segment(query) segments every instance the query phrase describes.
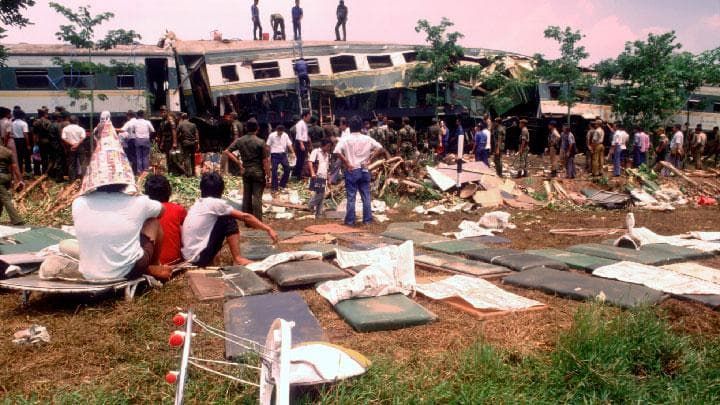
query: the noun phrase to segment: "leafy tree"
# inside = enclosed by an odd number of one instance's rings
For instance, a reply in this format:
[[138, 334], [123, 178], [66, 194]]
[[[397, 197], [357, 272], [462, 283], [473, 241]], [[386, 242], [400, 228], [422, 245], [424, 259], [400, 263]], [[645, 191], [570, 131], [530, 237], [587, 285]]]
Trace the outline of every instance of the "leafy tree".
[[422, 62], [415, 67], [412, 73], [413, 80], [423, 83], [435, 83], [437, 96], [428, 98], [428, 103], [436, 106], [442, 104], [444, 98], [439, 96], [439, 83], [444, 82], [449, 85], [478, 77], [481, 67], [469, 65], [461, 65], [460, 62], [465, 53], [464, 48], [458, 44], [459, 39], [463, 38], [463, 34], [456, 32], [447, 32], [455, 24], [443, 16], [439, 25], [432, 25], [427, 19], [419, 20], [415, 28], [416, 33], [424, 32], [426, 36], [427, 47], [418, 48], [418, 60]]
[[519, 72], [514, 78], [506, 73], [508, 69], [504, 62], [505, 55], [498, 55], [495, 59], [492, 69], [486, 69], [482, 71], [478, 81], [482, 86], [486, 93], [482, 98], [482, 103], [486, 110], [496, 115], [500, 115], [520, 104], [528, 102], [528, 92], [535, 90], [537, 85], [537, 79], [532, 71]]
[[[7, 27], [13, 27], [22, 28], [32, 23], [23, 14], [26, 9], [35, 5], [35, 0], [0, 0], [0, 27], [0, 41], [6, 37]], [[0, 67], [4, 66], [4, 62], [7, 58], [6, 49], [0, 44]]]
[[560, 104], [568, 106], [567, 122], [570, 123], [571, 108], [578, 102], [582, 100], [583, 96], [592, 83], [592, 78], [584, 74], [579, 64], [589, 56], [584, 47], [578, 44], [585, 37], [580, 31], [567, 27], [563, 30], [557, 26], [549, 26], [544, 32], [545, 38], [554, 40], [560, 44], [560, 58], [553, 60], [547, 60], [541, 55], [535, 56], [537, 66], [535, 73], [537, 77], [546, 82], [560, 84], [561, 88], [559, 99]]
[[95, 111], [94, 105], [95, 99], [106, 100], [107, 96], [103, 94], [95, 94], [96, 86], [95, 77], [97, 73], [132, 69], [126, 64], [119, 64], [113, 61], [110, 66], [93, 62], [92, 55], [94, 51], [111, 49], [119, 45], [130, 45], [142, 37], [133, 30], [127, 31], [122, 29], [109, 31], [104, 38], [95, 39], [95, 29], [99, 26], [113, 18], [115, 14], [108, 12], [92, 15], [90, 11], [90, 6], [81, 6], [75, 11], [58, 3], [50, 2], [49, 6], [68, 20], [69, 24], [60, 26], [59, 31], [55, 34], [58, 39], [74, 46], [79, 49], [86, 51], [87, 60], [82, 61], [74, 60], [67, 62], [59, 57], [54, 59], [55, 64], [63, 67], [65, 71], [77, 71], [89, 75], [90, 82], [88, 86], [89, 91], [83, 91], [75, 85], [68, 88], [68, 95], [76, 101], [83, 100], [89, 102], [90, 112], [90, 126], [93, 127], [93, 119]]
[[646, 41], [639, 40], [627, 43], [623, 52], [615, 59], [605, 60], [597, 65], [598, 76], [604, 83], [603, 98], [612, 105], [614, 113], [628, 125], [638, 125], [648, 128], [653, 128], [664, 123], [686, 105], [694, 91], [704, 84], [720, 83], [720, 69], [717, 64], [720, 59], [720, 48], [697, 55], [687, 52], [679, 52], [682, 45], [676, 42], [675, 31], [659, 35], [649, 34]]

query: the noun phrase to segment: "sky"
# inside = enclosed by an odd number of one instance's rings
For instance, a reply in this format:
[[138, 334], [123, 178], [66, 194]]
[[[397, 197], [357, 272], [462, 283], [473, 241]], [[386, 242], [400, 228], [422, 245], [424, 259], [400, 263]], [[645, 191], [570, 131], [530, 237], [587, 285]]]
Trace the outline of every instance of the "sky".
[[[348, 40], [411, 44], [422, 44], [425, 38], [413, 29], [420, 18], [436, 23], [444, 16], [455, 23], [455, 29], [465, 35], [461, 42], [462, 46], [494, 49], [530, 55], [541, 53], [551, 58], [557, 56], [557, 44], [543, 38], [543, 31], [548, 25], [571, 26], [586, 35], [582, 43], [591, 55], [585, 65], [616, 56], [622, 51], [626, 42], [646, 38], [647, 34], [675, 30], [684, 50], [698, 52], [720, 46], [720, 0], [498, 0], [345, 0], [349, 9]], [[251, 0], [105, 0], [101, 1], [79, 0], [56, 0], [67, 6], [74, 7], [90, 4], [94, 13], [109, 11], [117, 16], [98, 30], [101, 35], [108, 29], [133, 29], [141, 34], [143, 43], [154, 44], [167, 29], [175, 32], [180, 39], [210, 39], [212, 30], [220, 30], [225, 38], [252, 39], [250, 16]], [[55, 33], [64, 20], [48, 6], [46, 0], [39, 0], [27, 13], [34, 25], [21, 29], [10, 29], [4, 43], [56, 43]], [[300, 0], [304, 11], [303, 38], [309, 40], [333, 40], [334, 34], [336, 0]], [[295, 2], [291, 0], [260, 0], [261, 21], [266, 32], [270, 32], [270, 13], [281, 13], [286, 17], [286, 32], [291, 33], [290, 10]]]

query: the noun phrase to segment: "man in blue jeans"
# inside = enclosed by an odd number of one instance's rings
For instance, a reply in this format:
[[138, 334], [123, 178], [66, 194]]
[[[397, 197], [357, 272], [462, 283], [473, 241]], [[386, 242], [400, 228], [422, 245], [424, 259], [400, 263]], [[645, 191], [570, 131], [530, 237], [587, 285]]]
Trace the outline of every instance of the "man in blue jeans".
[[356, 218], [355, 209], [356, 195], [359, 190], [363, 206], [363, 224], [368, 224], [372, 222], [371, 201], [370, 189], [371, 177], [367, 167], [373, 158], [382, 153], [389, 159], [390, 155], [382, 145], [369, 136], [361, 134], [362, 120], [357, 116], [353, 116], [349, 121], [350, 135], [341, 138], [334, 149], [334, 153], [342, 163], [345, 170], [345, 181], [347, 200], [347, 206], [345, 220], [345, 225], [355, 226]]
[[[271, 186], [272, 192], [277, 192], [279, 188], [284, 190], [286, 188], [290, 174], [290, 166], [288, 160], [288, 151], [294, 155], [292, 143], [287, 133], [284, 132], [285, 129], [283, 125], [278, 125], [275, 132], [269, 134], [266, 144], [270, 150], [271, 162]], [[283, 172], [282, 177], [280, 180], [278, 170], [281, 165]]]

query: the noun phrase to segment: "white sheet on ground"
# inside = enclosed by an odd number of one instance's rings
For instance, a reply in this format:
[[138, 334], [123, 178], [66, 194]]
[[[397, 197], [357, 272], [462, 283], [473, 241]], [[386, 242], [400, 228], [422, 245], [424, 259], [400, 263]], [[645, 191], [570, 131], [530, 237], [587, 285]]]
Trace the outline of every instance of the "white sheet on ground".
[[485, 228], [502, 230], [507, 228], [508, 229], [515, 229], [516, 227], [514, 224], [510, 223], [511, 214], [506, 212], [500, 211], [495, 211], [486, 213], [482, 216], [478, 222], [479, 225]]
[[289, 262], [295, 261], [318, 260], [322, 260], [322, 253], [313, 251], [300, 251], [296, 252], [286, 252], [270, 256], [262, 261], [249, 264], [245, 267], [255, 272], [264, 272], [276, 265]]
[[342, 268], [346, 268], [358, 266], [368, 266], [352, 278], [324, 282], [317, 287], [317, 292], [334, 305], [343, 300], [358, 297], [371, 297], [387, 295], [397, 293], [409, 294], [414, 288], [416, 282], [415, 278], [414, 251], [412, 241], [408, 241], [398, 246], [388, 246], [369, 251], [351, 252], [336, 250], [338, 265]]
[[456, 239], [462, 239], [481, 236], [493, 236], [492, 230], [483, 227], [475, 222], [464, 220], [458, 227], [460, 230], [460, 232], [453, 233]]
[[456, 180], [442, 173], [433, 167], [426, 166], [427, 173], [433, 182], [443, 191], [447, 191], [456, 186]]
[[704, 241], [720, 241], [720, 232], [691, 232], [690, 235], [694, 238]]
[[[636, 227], [631, 229], [628, 234], [642, 246], [653, 244], [667, 244], [680, 247], [685, 247], [705, 252], [711, 252], [720, 251], [720, 243], [706, 241], [695, 239], [688, 239], [677, 236], [667, 236], [659, 235], [648, 229], [643, 227]], [[617, 246], [620, 240], [628, 235], [625, 235], [617, 240], [616, 239], [615, 245]]]
[[697, 263], [688, 262], [686, 263], [678, 263], [669, 265], [661, 266], [662, 268], [702, 280], [710, 282], [715, 284], [720, 285], [720, 269], [717, 269], [701, 265]]
[[593, 271], [594, 276], [617, 280], [630, 283], [643, 285], [649, 288], [672, 294], [682, 295], [687, 294], [710, 295], [720, 295], [720, 285], [715, 284], [679, 273], [658, 267], [623, 261], [610, 265], [601, 267]]
[[290, 384], [295, 385], [312, 385], [333, 382], [364, 374], [370, 365], [370, 361], [357, 352], [324, 342], [312, 342], [298, 345], [290, 350]]
[[0, 225], [0, 238], [3, 238], [15, 235], [21, 233], [29, 231], [32, 228], [23, 228], [15, 227]]
[[428, 284], [417, 284], [417, 291], [430, 298], [438, 300], [453, 297], [458, 297], [467, 302], [475, 308], [480, 309], [514, 310], [531, 308], [531, 307], [544, 305], [542, 303], [508, 292], [483, 279], [460, 275], [456, 275], [440, 281]]

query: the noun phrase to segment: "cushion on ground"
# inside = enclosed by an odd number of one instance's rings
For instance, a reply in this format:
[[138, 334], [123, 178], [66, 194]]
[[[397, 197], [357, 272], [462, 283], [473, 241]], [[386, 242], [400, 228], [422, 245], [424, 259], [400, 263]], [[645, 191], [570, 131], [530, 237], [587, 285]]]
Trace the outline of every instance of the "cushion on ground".
[[524, 271], [532, 268], [541, 267], [546, 267], [561, 270], [568, 270], [568, 266], [566, 264], [556, 260], [537, 255], [526, 253], [520, 253], [518, 254], [514, 254], [501, 256], [492, 260], [492, 264], [494, 264], [506, 267], [516, 271]]
[[566, 264], [571, 268], [589, 272], [599, 267], [615, 263], [615, 261], [608, 259], [577, 253], [554, 249], [541, 249], [539, 250], [528, 250], [527, 253], [543, 256]]
[[388, 229], [395, 229], [399, 228], [410, 229], [420, 230], [424, 229], [425, 224], [421, 222], [392, 222], [394, 223], [389, 224], [387, 228]]
[[681, 258], [674, 254], [669, 254], [647, 249], [639, 250], [609, 246], [601, 244], [583, 244], [569, 247], [568, 251], [604, 258], [616, 261], [627, 261], [650, 265], [661, 265], [677, 261]]
[[508, 269], [504, 267], [478, 261], [465, 259], [460, 257], [442, 254], [431, 254], [427, 255], [419, 255], [415, 256], [415, 260], [416, 266], [423, 266], [435, 269], [446, 270], [453, 272], [461, 273], [478, 277], [482, 277], [501, 274], [508, 273]]
[[511, 242], [511, 240], [507, 238], [499, 236], [480, 236], [478, 237], [466, 238], [462, 240], [472, 241], [484, 244], [506, 244]]
[[436, 316], [409, 298], [401, 294], [394, 294], [378, 297], [353, 299], [342, 301], [335, 305], [335, 309], [342, 318], [355, 330], [359, 332], [368, 332], [398, 329], [425, 324], [435, 320]]
[[499, 257], [508, 255], [522, 253], [519, 251], [514, 249], [504, 248], [487, 248], [483, 249], [479, 249], [467, 251], [464, 254], [471, 259], [485, 262], [490, 263], [495, 259]]
[[487, 246], [481, 243], [470, 240], [464, 239], [462, 240], [454, 240], [442, 242], [430, 243], [423, 246], [424, 248], [447, 254], [462, 254], [467, 251], [487, 248]]
[[393, 229], [389, 229], [381, 234], [387, 237], [405, 241], [412, 240], [416, 246], [422, 246], [429, 243], [445, 241], [451, 240], [445, 237], [417, 230], [406, 228], [397, 228]]
[[257, 242], [253, 241], [241, 244], [241, 255], [246, 258], [253, 261], [258, 261], [263, 260], [270, 256], [277, 254], [282, 252], [278, 248], [270, 244], [257, 243]]
[[[269, 236], [266, 231], [260, 230], [252, 229], [250, 230], [241, 230], [241, 237], [247, 239], [251, 239], [270, 240]], [[278, 237], [280, 241], [284, 240], [289, 239], [301, 233], [300, 231], [277, 231]]]
[[[306, 342], [321, 341], [326, 340], [323, 330], [303, 299], [297, 292], [285, 292], [283, 293], [259, 295], [239, 298], [227, 301], [224, 306], [224, 324], [226, 332], [257, 342], [263, 346], [271, 323], [277, 318], [296, 323], [292, 331], [292, 340], [293, 346]], [[226, 340], [225, 347], [227, 359], [237, 359], [248, 353], [247, 349]]]
[[[666, 258], [667, 258], [668, 262], [674, 262], [690, 260], [698, 260], [713, 257], [714, 253], [691, 248], [689, 247], [679, 246], [663, 243], [653, 243], [644, 245], [641, 247], [640, 251], [647, 252], [656, 252]], [[604, 245], [614, 245], [615, 239], [611, 240], [605, 240], [600, 243]]]
[[625, 308], [635, 307], [641, 305], [658, 303], [665, 297], [663, 293], [646, 287], [613, 280], [604, 279], [583, 274], [540, 267], [509, 275], [503, 279], [504, 283], [525, 288], [537, 289], [549, 293], [576, 300], [596, 299], [602, 292], [606, 303]]
[[230, 266], [222, 268], [225, 275], [225, 283], [228, 288], [224, 296], [232, 298], [254, 295], [266, 294], [272, 291], [272, 287], [269, 283], [252, 271], [242, 266]]
[[333, 265], [317, 260], [309, 260], [305, 261], [297, 261], [279, 264], [270, 268], [265, 274], [274, 281], [281, 287], [289, 287], [309, 285], [325, 281], [342, 279], [350, 276]]
[[8, 237], [18, 243], [12, 244], [5, 242], [0, 244], [0, 254], [8, 254], [32, 252], [37, 252], [49, 246], [58, 244], [61, 240], [74, 239], [73, 236], [61, 230], [53, 228], [33, 228], [27, 231]]

